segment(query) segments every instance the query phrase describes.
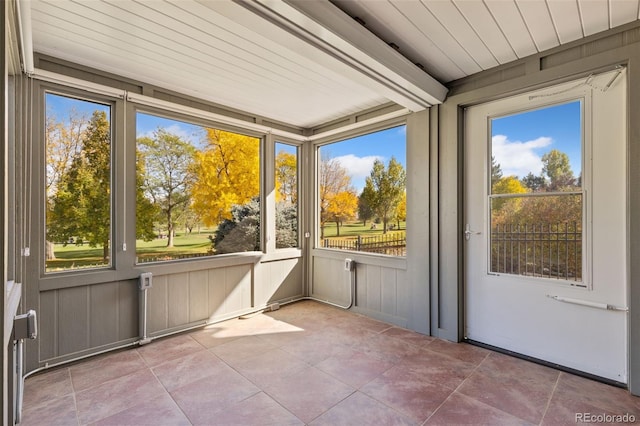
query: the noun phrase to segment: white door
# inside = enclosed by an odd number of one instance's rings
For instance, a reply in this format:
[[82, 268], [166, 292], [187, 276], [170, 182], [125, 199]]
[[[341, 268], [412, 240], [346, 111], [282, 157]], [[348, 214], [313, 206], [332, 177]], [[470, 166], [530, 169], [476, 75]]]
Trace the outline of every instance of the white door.
[[627, 383], [627, 287], [626, 118], [626, 70], [620, 69], [580, 80], [468, 108], [465, 113], [465, 240], [465, 334], [469, 339], [623, 383]]

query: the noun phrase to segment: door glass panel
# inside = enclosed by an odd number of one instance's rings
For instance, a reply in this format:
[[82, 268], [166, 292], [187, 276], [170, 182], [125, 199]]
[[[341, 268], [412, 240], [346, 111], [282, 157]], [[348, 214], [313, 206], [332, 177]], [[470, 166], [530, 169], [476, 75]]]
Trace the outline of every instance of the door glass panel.
[[491, 225], [490, 240], [490, 272], [495, 273], [520, 275], [569, 281], [575, 284], [583, 281], [583, 239], [582, 146], [582, 106], [580, 101], [567, 103], [512, 115], [491, 119], [490, 210]]

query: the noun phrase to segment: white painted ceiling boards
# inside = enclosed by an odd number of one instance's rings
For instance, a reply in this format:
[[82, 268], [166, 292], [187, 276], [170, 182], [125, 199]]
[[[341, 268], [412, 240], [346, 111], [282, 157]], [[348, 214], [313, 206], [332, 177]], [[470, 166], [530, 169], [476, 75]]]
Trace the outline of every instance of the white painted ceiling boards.
[[313, 127], [358, 112], [393, 102], [415, 112], [442, 101], [447, 90], [442, 84], [639, 18], [639, 0], [336, 0], [254, 0], [21, 0], [19, 4], [28, 21], [22, 28], [33, 38], [33, 51], [81, 64], [303, 128]]

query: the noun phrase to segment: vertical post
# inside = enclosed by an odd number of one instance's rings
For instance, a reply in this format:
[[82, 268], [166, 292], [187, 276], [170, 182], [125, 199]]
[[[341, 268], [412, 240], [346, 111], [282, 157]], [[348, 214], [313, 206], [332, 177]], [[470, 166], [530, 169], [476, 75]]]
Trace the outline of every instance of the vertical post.
[[0, 326], [3, 335], [1, 353], [0, 381], [1, 379], [0, 396], [2, 406], [0, 412], [0, 424], [8, 424], [13, 415], [9, 415], [10, 404], [8, 384], [9, 378], [14, 376], [9, 374], [7, 336], [5, 336], [5, 327], [7, 303], [7, 293], [6, 289], [9, 263], [8, 252], [8, 181], [8, 124], [8, 71], [8, 54], [9, 48], [7, 47], [8, 15], [9, 7], [12, 3], [4, 1], [0, 7], [0, 38], [4, 47], [0, 63], [1, 73], [0, 77], [2, 97], [0, 101], [0, 119], [2, 131], [2, 147], [0, 151], [0, 202], [2, 206], [0, 213], [0, 224], [1, 228], [0, 237], [0, 257], [2, 261], [2, 292], [2, 302], [0, 310]]

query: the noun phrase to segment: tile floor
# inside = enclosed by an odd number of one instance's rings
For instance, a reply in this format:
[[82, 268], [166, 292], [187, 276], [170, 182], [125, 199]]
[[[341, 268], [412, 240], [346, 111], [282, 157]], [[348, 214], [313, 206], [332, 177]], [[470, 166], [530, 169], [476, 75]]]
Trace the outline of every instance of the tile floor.
[[425, 336], [319, 303], [305, 301], [284, 306], [277, 311], [217, 324], [192, 332], [157, 340], [145, 346], [108, 354], [30, 377], [26, 382], [22, 425], [292, 425], [309, 424], [313, 425], [534, 424], [552, 425], [575, 424], [575, 413], [622, 415], [628, 413], [640, 420], [640, 398], [630, 396], [627, 391], [466, 344], [455, 344]]

